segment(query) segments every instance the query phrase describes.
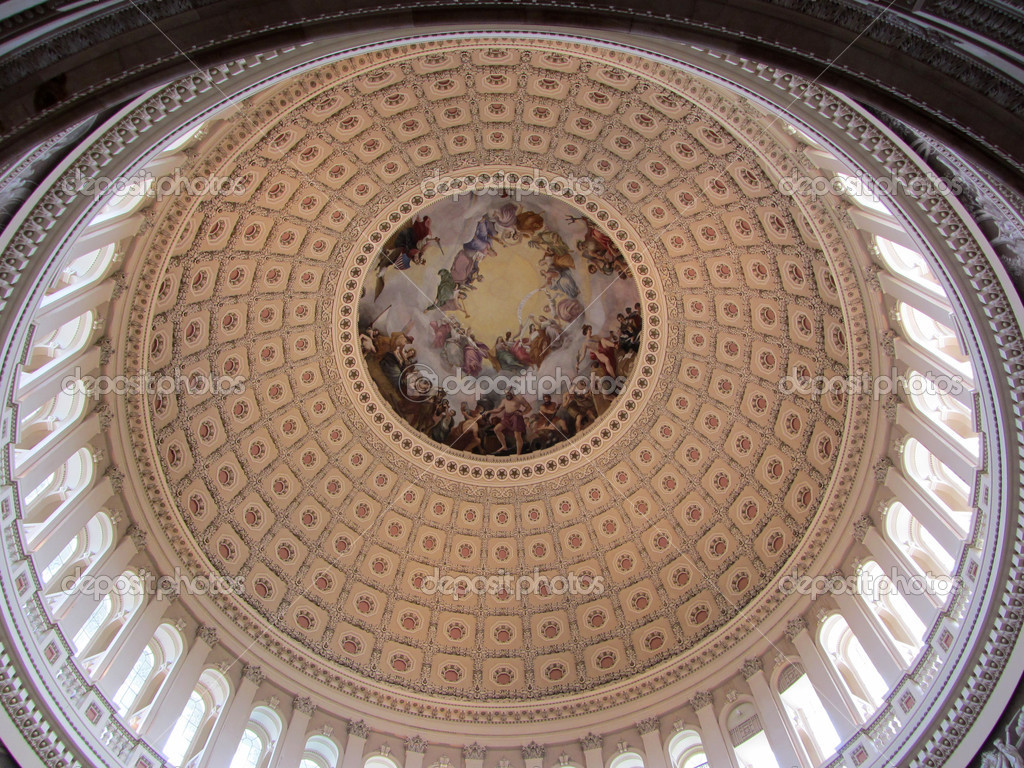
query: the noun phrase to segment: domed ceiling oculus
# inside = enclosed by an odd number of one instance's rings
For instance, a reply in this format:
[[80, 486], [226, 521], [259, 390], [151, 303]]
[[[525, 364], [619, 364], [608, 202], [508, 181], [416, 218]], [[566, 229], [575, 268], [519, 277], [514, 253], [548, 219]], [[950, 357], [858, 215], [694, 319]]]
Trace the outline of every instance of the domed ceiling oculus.
[[[582, 432], [613, 406], [636, 362], [643, 328], [642, 301], [631, 270], [613, 239], [588, 216], [555, 197], [535, 193], [513, 203], [509, 196], [521, 197], [521, 179], [500, 175], [495, 186], [437, 201], [400, 227], [385, 243], [369, 271], [374, 281], [359, 303], [360, 345], [369, 375], [390, 405], [408, 424], [432, 440], [461, 451], [488, 455], [521, 454], [548, 448]], [[484, 174], [476, 182], [488, 185], [491, 176]]]
[[[868, 365], [870, 353], [861, 295], [835, 216], [822, 205], [802, 211], [776, 191], [765, 168], [786, 173], [795, 157], [765, 129], [763, 116], [696, 77], [628, 53], [547, 40], [439, 39], [327, 64], [256, 96], [211, 129], [186, 172], [239, 178], [242, 188], [228, 197], [164, 199], [127, 257], [139, 261], [119, 364], [128, 369], [244, 378], [243, 391], [170, 394], [127, 400], [128, 439], [138, 459], [134, 479], [185, 570], [242, 577], [242, 592], [204, 597], [229, 631], [326, 685], [390, 708], [476, 723], [547, 718], [593, 711], [677, 684], [745, 639], [783, 603], [772, 581], [785, 569], [808, 566], [829, 538], [855, 485], [871, 402], [860, 394], [811, 397], [779, 384], [787, 377], [837, 376]], [[455, 393], [436, 401], [435, 382], [462, 375], [472, 386], [504, 375], [525, 394], [527, 378], [560, 366], [591, 384], [614, 372], [623, 389], [573, 412], [565, 387], [553, 393], [557, 434], [544, 432], [542, 396], [522, 397], [530, 411], [506, 419], [500, 400]], [[547, 180], [535, 195], [501, 197], [508, 177]], [[585, 190], [559, 181], [585, 173], [603, 183]], [[475, 434], [464, 426], [463, 408], [481, 412]], [[522, 592], [513, 585], [522, 577], [547, 579]]]

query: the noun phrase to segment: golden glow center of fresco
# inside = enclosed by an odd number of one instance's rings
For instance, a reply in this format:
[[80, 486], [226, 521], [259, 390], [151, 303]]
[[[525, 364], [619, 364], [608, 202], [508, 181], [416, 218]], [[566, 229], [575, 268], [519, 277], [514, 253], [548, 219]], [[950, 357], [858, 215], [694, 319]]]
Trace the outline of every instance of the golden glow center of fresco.
[[433, 201], [394, 229], [374, 257], [360, 291], [358, 319], [360, 349], [369, 375], [381, 395], [405, 423], [434, 442], [465, 453], [494, 456], [526, 454], [549, 448], [583, 433], [611, 409], [626, 387], [638, 360], [643, 334], [643, 307], [634, 274], [614, 239], [592, 218], [558, 198], [544, 194], [519, 194], [520, 186], [475, 187]]

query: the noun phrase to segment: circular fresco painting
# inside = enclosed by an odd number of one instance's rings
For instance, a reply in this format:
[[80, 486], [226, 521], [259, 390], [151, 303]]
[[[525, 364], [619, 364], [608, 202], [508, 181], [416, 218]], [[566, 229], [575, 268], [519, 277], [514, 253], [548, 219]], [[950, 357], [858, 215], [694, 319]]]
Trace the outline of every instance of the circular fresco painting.
[[370, 374], [381, 394], [408, 424], [432, 440], [456, 450], [483, 455], [527, 454], [570, 439], [596, 421], [625, 387], [644, 331], [639, 291], [626, 261], [609, 236], [593, 221], [558, 198], [535, 194], [518, 200], [480, 192], [440, 199], [406, 222], [383, 245], [366, 280], [359, 306], [361, 349]]

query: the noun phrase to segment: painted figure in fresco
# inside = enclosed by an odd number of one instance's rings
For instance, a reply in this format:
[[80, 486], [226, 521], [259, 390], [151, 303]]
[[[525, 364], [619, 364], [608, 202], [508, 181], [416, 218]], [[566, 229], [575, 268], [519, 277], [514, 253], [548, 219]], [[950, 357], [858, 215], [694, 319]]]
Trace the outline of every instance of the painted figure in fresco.
[[496, 424], [494, 431], [501, 445], [500, 454], [509, 453], [506, 434], [510, 432], [514, 434], [516, 443], [516, 455], [522, 454], [527, 426], [526, 427], [525, 415], [531, 411], [532, 407], [524, 397], [516, 393], [510, 388], [506, 392], [504, 397], [496, 407], [488, 412], [487, 416], [500, 416], [500, 423]]
[[537, 413], [530, 422], [534, 431], [537, 443], [542, 446], [549, 446], [568, 437], [568, 428], [564, 420], [559, 415], [561, 404], [555, 401], [551, 394], [544, 394]]
[[592, 325], [584, 325], [581, 330], [586, 342], [579, 352], [581, 358], [585, 355], [589, 355], [590, 360], [595, 361], [599, 364], [598, 370], [601, 374], [610, 377], [615, 377], [617, 364], [615, 350], [618, 345], [614, 338], [598, 336], [593, 333]]
[[476, 452], [482, 444], [481, 427], [486, 414], [485, 408], [490, 404], [485, 401], [480, 401], [471, 410], [464, 402], [460, 406], [460, 411], [463, 420], [453, 428], [450, 437], [449, 445], [454, 448], [471, 453]]
[[597, 418], [597, 410], [591, 393], [585, 382], [581, 382], [566, 394], [563, 403], [566, 414], [571, 420], [576, 433], [578, 433]]
[[451, 312], [455, 311], [463, 313], [467, 318], [471, 317], [465, 307], [464, 301], [467, 296], [466, 292], [456, 284], [449, 270], [442, 268], [438, 272], [441, 279], [437, 288], [435, 301], [423, 311], [428, 312], [435, 309], [445, 312]]
[[629, 268], [619, 250], [610, 237], [600, 230], [594, 222], [587, 218], [570, 216], [568, 221], [583, 221], [588, 229], [584, 239], [577, 241], [576, 246], [581, 256], [589, 262], [588, 271], [592, 274], [599, 272], [606, 275], [618, 274], [623, 280], [629, 276]]
[[503, 370], [512, 372], [517, 374], [524, 371], [526, 367], [516, 356], [512, 350], [511, 331], [508, 331], [504, 337], [497, 337], [494, 348], [494, 357], [497, 362], [496, 368], [500, 371]]

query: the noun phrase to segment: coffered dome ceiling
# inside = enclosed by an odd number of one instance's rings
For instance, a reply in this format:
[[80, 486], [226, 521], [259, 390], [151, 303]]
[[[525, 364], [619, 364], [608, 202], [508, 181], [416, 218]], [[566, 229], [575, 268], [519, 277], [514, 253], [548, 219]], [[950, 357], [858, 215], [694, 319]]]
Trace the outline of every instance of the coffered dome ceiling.
[[[772, 580], [820, 555], [857, 486], [871, 402], [841, 393], [812, 398], [786, 383], [866, 368], [870, 355], [862, 298], [833, 211], [820, 205], [800, 212], [773, 182], [795, 162], [781, 132], [765, 115], [704, 81], [625, 52], [544, 40], [475, 39], [412, 44], [323, 66], [239, 104], [191, 150], [187, 175], [237, 178], [233, 195], [160, 199], [127, 257], [133, 273], [120, 366], [186, 377], [195, 390], [129, 399], [123, 416], [137, 461], [136, 481], [186, 570], [238, 578], [240, 592], [206, 598], [225, 624], [317, 680], [392, 708], [445, 709], [446, 717], [499, 718], [469, 701], [519, 703], [517, 719], [544, 718], [547, 698], [580, 713], [666, 687], [753, 635], [783, 600]], [[523, 453], [508, 455], [488, 426], [501, 395], [436, 394], [444, 378], [462, 376], [474, 382], [508, 378], [531, 411], [504, 424], [509, 451], [524, 430]], [[546, 413], [533, 383], [561, 373], [590, 382], [607, 374], [620, 388], [573, 404], [560, 384]]]

